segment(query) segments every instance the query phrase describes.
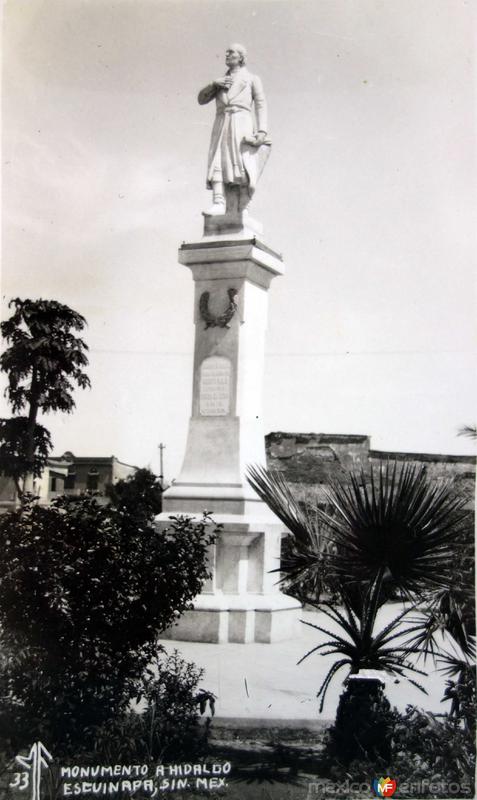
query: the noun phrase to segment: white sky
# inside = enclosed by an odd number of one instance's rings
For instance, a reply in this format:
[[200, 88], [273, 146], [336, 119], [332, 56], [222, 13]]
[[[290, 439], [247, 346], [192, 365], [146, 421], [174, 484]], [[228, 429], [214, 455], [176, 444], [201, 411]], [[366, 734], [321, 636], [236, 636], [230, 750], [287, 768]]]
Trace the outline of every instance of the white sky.
[[249, 69], [262, 77], [268, 100], [273, 150], [253, 206], [253, 215], [265, 224], [264, 242], [284, 254], [286, 274], [272, 283], [264, 381], [265, 429], [370, 434], [375, 448], [435, 452], [476, 452], [472, 441], [455, 438], [459, 426], [476, 422], [476, 307], [474, 263], [476, 248], [475, 68], [472, 49], [475, 35], [475, 3], [458, 0], [275, 0], [244, 1], [8, 0], [4, 3], [3, 120], [3, 298], [40, 296], [63, 301], [87, 316], [92, 392], [77, 392], [74, 416], [49, 416], [45, 421], [53, 435], [57, 455], [68, 448], [79, 455], [115, 455], [127, 462], [158, 467], [157, 443], [166, 442], [166, 475], [174, 478], [180, 466], [190, 412], [193, 333], [191, 274], [176, 261], [179, 244], [201, 238], [201, 211], [210, 200], [204, 188], [207, 149], [214, 111], [195, 102], [198, 88], [224, 73], [223, 52], [229, 41], [243, 41], [249, 52]]

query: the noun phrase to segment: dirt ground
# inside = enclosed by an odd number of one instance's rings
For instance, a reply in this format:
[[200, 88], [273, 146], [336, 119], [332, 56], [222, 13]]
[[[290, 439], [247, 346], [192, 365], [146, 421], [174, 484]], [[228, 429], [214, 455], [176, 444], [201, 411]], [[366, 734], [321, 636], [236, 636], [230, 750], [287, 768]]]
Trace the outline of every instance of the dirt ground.
[[251, 728], [242, 727], [234, 729], [230, 726], [222, 727], [219, 721], [213, 729], [210, 745], [212, 758], [226, 759], [231, 762], [232, 768], [224, 796], [229, 800], [241, 800], [246, 797], [255, 800], [301, 800], [323, 797], [318, 791], [318, 782], [323, 783], [319, 776], [319, 762], [323, 747], [323, 741], [326, 728], [324, 723], [316, 729], [275, 727]]

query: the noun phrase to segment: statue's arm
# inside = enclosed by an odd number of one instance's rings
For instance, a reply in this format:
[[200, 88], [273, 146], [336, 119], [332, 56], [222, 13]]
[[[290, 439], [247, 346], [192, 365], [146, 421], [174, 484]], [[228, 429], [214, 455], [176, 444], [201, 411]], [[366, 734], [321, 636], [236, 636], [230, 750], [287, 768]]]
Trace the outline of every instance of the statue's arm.
[[252, 86], [252, 96], [254, 101], [258, 132], [267, 133], [268, 129], [267, 112], [267, 104], [261, 80], [256, 76], [254, 76]]
[[198, 103], [202, 105], [206, 104], [212, 100], [216, 96], [217, 90], [217, 86], [215, 82], [213, 82], [202, 89], [201, 89], [198, 95]]

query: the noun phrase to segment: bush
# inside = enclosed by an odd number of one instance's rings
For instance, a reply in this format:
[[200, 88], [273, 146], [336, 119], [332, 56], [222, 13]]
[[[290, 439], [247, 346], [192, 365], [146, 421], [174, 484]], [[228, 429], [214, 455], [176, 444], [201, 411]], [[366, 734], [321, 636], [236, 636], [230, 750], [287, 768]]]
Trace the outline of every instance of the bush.
[[[80, 765], [148, 764], [190, 762], [200, 760], [205, 754], [208, 740], [210, 716], [201, 724], [200, 715], [208, 704], [213, 714], [214, 696], [198, 687], [203, 671], [194, 665], [181, 659], [176, 650], [170, 656], [160, 647], [160, 651], [145, 673], [140, 708], [125, 711], [93, 729], [91, 748], [81, 747], [61, 759], [61, 766]], [[54, 751], [54, 761], [42, 775], [42, 796], [47, 800], [58, 800], [64, 796], [64, 779], [61, 775], [59, 762]], [[17, 796], [17, 791], [8, 788], [14, 766], [0, 750], [0, 795], [12, 799]], [[141, 793], [133, 796], [150, 798], [148, 793]], [[130, 794], [124, 793], [120, 797], [129, 798]]]
[[[337, 781], [342, 778], [344, 768], [351, 781], [369, 783], [372, 777], [388, 775], [396, 780], [399, 797], [412, 798], [474, 797], [475, 751], [473, 739], [460, 719], [446, 714], [440, 717], [409, 705], [403, 715], [395, 709], [386, 713], [389, 724], [386, 737], [391, 744], [390, 752], [365, 753], [360, 746], [355, 749], [355, 756], [347, 762], [340, 760], [328, 743], [326, 756], [330, 759], [327, 766], [331, 777]], [[450, 790], [453, 784], [460, 787], [460, 791]], [[332, 743], [334, 733], [333, 728], [329, 735]], [[348, 720], [353, 727], [352, 719], [348, 716]]]
[[95, 731], [94, 751], [89, 755], [95, 764], [100, 756], [107, 763], [145, 763], [152, 762], [173, 763], [184, 759], [190, 761], [203, 755], [206, 747], [209, 729], [207, 724], [200, 725], [201, 702], [208, 700], [213, 703], [213, 696], [197, 689], [204, 671], [182, 659], [176, 650], [169, 656], [163, 650], [147, 668], [140, 695], [140, 708], [118, 717]]
[[196, 523], [185, 517], [172, 519], [169, 531], [157, 532], [144, 518], [110, 506], [99, 506], [93, 498], [61, 499], [48, 508], [31, 505], [0, 517], [0, 546], [3, 556], [0, 566], [0, 646], [4, 657], [0, 677], [0, 734], [12, 754], [37, 738], [49, 743], [59, 755], [75, 751], [79, 745], [92, 746], [93, 732], [104, 723], [126, 711], [131, 699], [140, 694], [145, 669], [157, 654], [157, 634], [171, 625], [200, 591], [204, 580], [208, 577], [207, 549], [212, 540], [208, 517]]
[[[460, 796], [474, 797], [475, 753], [473, 738], [465, 729], [458, 718], [443, 715], [440, 719], [431, 713], [420, 710], [412, 706], [407, 706], [405, 714], [396, 716], [396, 722], [393, 737], [393, 776], [398, 778], [400, 783], [415, 781], [424, 777], [431, 779], [433, 783], [442, 785], [442, 789], [429, 795], [436, 797], [449, 797], [447, 784], [454, 783], [461, 785], [468, 784], [469, 792], [463, 791]], [[412, 792], [409, 796], [415, 796]]]
[[136, 470], [134, 474], [118, 481], [114, 484], [107, 484], [105, 492], [112, 505], [117, 508], [145, 516], [147, 518], [153, 517], [162, 511], [162, 487], [160, 481], [152, 471], [146, 468]]
[[[475, 717], [476, 701], [476, 666], [461, 662], [457, 662], [457, 670], [456, 680], [450, 680], [446, 681], [446, 688], [443, 700], [451, 700], [451, 708], [449, 716], [454, 718], [463, 724], [465, 732], [470, 736], [475, 749], [476, 729], [476, 721]], [[449, 672], [449, 668], [443, 671]]]

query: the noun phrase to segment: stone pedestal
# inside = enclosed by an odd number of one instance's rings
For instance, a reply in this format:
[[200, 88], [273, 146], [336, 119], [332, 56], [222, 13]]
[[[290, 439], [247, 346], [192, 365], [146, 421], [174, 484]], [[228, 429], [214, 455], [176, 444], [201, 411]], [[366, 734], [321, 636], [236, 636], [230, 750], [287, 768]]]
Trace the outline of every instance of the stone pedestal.
[[163, 512], [156, 520], [157, 526], [166, 527], [170, 515], [187, 514], [198, 516], [206, 509], [223, 528], [210, 555], [213, 576], [194, 603], [194, 610], [185, 613], [168, 633], [169, 638], [213, 642], [270, 642], [297, 636], [298, 602], [280, 592], [277, 585], [278, 574], [269, 572], [278, 568], [283, 526], [251, 489], [245, 478], [247, 465], [266, 463], [261, 404], [265, 334], [267, 318], [268, 290], [273, 278], [283, 274], [282, 258], [262, 242], [254, 232], [258, 227], [243, 214], [237, 214], [234, 219], [206, 217], [204, 238], [200, 242], [183, 244], [179, 251], [179, 262], [191, 269], [195, 284], [194, 319], [196, 328], [193, 379], [192, 412], [184, 461], [178, 478], [163, 495]]

